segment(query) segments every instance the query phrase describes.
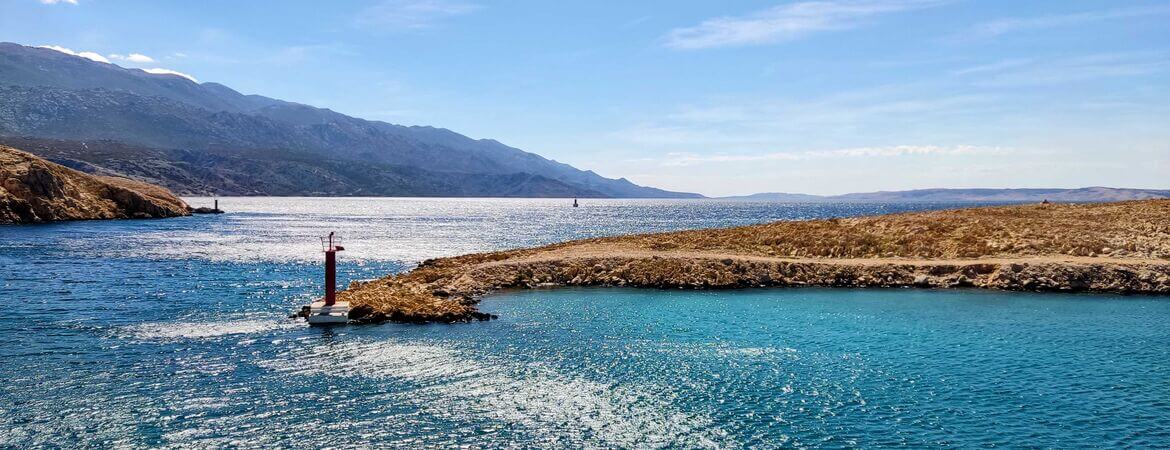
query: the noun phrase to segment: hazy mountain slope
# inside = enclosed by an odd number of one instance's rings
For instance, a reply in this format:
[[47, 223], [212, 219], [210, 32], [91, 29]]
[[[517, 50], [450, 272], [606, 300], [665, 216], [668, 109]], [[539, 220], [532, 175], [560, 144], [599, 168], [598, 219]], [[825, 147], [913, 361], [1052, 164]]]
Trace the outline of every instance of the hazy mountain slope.
[[[519, 196], [698, 197], [694, 194], [677, 193], [639, 186], [622, 179], [610, 179], [489, 140], [475, 140], [448, 130], [429, 127], [408, 127], [354, 118], [329, 110], [252, 95], [243, 95], [218, 83], [196, 83], [175, 75], [156, 75], [67, 55], [52, 50], [0, 43], [0, 110], [0, 135], [77, 141], [106, 140], [157, 151], [156, 157], [171, 157], [174, 151], [230, 157], [232, 151], [265, 150], [262, 156], [275, 165], [306, 165], [324, 170], [326, 166], [340, 163], [389, 172], [369, 175], [374, 178], [396, 178], [408, 185], [421, 177], [432, 182], [393, 189], [393, 182], [364, 188], [358, 185], [329, 191], [337, 195], [422, 195], [450, 195], [455, 191], [477, 196]], [[254, 193], [275, 195], [288, 191], [303, 194], [319, 192], [312, 186], [294, 186], [267, 189], [256, 185]], [[110, 170], [102, 164], [129, 165], [132, 161], [88, 161]], [[432, 172], [449, 174], [447, 183], [437, 182]], [[167, 180], [166, 173], [146, 173], [143, 177]], [[408, 172], [417, 170], [428, 173], [414, 178]], [[168, 185], [177, 186], [179, 180], [169, 180]], [[168, 160], [174, 166], [183, 161]], [[261, 157], [253, 152], [247, 158]]]
[[770, 193], [757, 193], [749, 195], [722, 197], [726, 199], [753, 201], [767, 201], [790, 202], [798, 203], [805, 202], [810, 202], [825, 201], [826, 197], [822, 196], [808, 194], [788, 193]]
[[822, 196], [803, 194], [764, 193], [726, 198], [740, 200], [762, 200], [800, 202], [905, 202], [909, 201], [932, 202], [954, 202], [959, 201], [982, 202], [1039, 202], [1045, 200], [1056, 202], [1097, 202], [1170, 198], [1170, 190], [1135, 189], [1102, 187], [1088, 187], [1073, 189], [1050, 188], [1046, 189], [929, 189], [898, 191], [885, 191], [865, 193], [854, 193], [831, 196]]
[[1046, 200], [1060, 202], [1082, 202], [1138, 200], [1170, 197], [1170, 191], [1098, 187], [1087, 187], [1074, 189], [929, 189], [894, 192], [883, 192], [848, 194], [836, 197], [836, 199], [847, 201], [884, 201], [888, 200], [905, 201], [1038, 201]]
[[163, 150], [111, 141], [80, 141], [0, 137], [0, 143], [25, 149], [56, 163], [81, 171], [98, 175], [120, 174], [163, 186], [182, 195], [333, 195], [383, 196], [437, 196], [570, 197], [607, 197], [602, 194], [541, 176], [529, 174], [465, 174], [453, 178], [451, 174], [391, 165], [361, 164], [337, 160], [322, 161], [314, 155], [284, 150], [228, 149], [213, 148], [205, 151]]

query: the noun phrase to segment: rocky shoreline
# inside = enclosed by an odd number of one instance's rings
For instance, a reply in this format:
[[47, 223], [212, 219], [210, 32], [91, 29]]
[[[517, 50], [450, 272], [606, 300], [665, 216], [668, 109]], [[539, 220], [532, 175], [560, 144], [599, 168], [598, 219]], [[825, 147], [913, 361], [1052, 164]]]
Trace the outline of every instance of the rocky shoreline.
[[[489, 315], [474, 310], [474, 305], [485, 295], [499, 290], [565, 287], [619, 287], [669, 289], [732, 289], [774, 287], [921, 288], [980, 288], [1019, 291], [1055, 292], [1091, 292], [1133, 294], [1170, 294], [1170, 262], [1157, 264], [1143, 263], [992, 262], [972, 261], [968, 263], [891, 262], [876, 264], [851, 264], [847, 262], [763, 261], [728, 258], [654, 257], [645, 258], [587, 258], [505, 264], [475, 269], [453, 280], [431, 286], [431, 296], [466, 307], [440, 314], [412, 314], [403, 310], [378, 311], [367, 302], [350, 314], [358, 322], [448, 323], [490, 319]], [[354, 291], [376, 288], [378, 281], [350, 285]], [[414, 270], [429, 278], [428, 269], [424, 266]]]
[[[407, 273], [352, 285], [339, 296], [356, 306], [350, 318], [358, 322], [465, 322], [492, 318], [474, 308], [481, 297], [497, 290], [579, 286], [616, 286], [665, 289], [723, 289], [808, 286], [851, 287], [983, 288], [1019, 291], [1090, 292], [1170, 295], [1170, 201], [1157, 200], [1093, 205], [1031, 205], [800, 222], [584, 240], [543, 247], [429, 260]], [[1096, 239], [1088, 244], [1053, 247], [1039, 239], [1050, 233], [1081, 237], [1092, 233]], [[812, 255], [774, 256], [777, 250], [787, 250], [788, 241], [801, 242]], [[939, 237], [924, 233], [905, 235], [899, 228], [908, 225], [934, 226]], [[838, 246], [809, 249], [830, 236], [824, 230], [843, 227], [836, 235]], [[969, 248], [981, 249], [1008, 248], [971, 257]], [[969, 221], [994, 222], [987, 227], [967, 227]], [[1080, 229], [1073, 223], [1099, 228], [1097, 232]], [[748, 237], [770, 245], [754, 247]], [[906, 236], [884, 243], [883, 236]], [[897, 242], [913, 251], [898, 251]], [[1005, 227], [1021, 227], [1018, 234]]]

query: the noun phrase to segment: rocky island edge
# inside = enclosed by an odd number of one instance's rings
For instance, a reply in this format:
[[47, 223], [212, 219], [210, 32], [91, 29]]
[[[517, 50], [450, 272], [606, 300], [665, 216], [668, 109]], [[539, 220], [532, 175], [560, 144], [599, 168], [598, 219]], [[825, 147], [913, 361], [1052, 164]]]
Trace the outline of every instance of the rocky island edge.
[[366, 282], [354, 282], [337, 297], [354, 305], [349, 318], [358, 322], [463, 322], [492, 318], [475, 307], [482, 296], [501, 289], [523, 289], [565, 286], [620, 286], [665, 289], [719, 289], [798, 286], [867, 287], [983, 288], [1022, 291], [1041, 291], [1170, 294], [1170, 199], [1092, 204], [1036, 204], [974, 208], [835, 219], [778, 222], [747, 226], [585, 239], [532, 248], [483, 253], [427, 260], [411, 271]]
[[0, 224], [31, 223], [72, 220], [158, 218], [185, 216], [193, 212], [186, 203], [165, 188], [147, 183], [120, 177], [89, 175], [43, 159], [15, 148], [0, 145]]

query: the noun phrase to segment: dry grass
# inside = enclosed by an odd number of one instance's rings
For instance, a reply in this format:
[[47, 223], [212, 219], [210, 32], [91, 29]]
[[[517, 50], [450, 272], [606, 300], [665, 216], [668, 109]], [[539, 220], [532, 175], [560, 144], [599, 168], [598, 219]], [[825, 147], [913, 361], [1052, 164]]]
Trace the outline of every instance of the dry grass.
[[963, 258], [1059, 255], [1152, 258], [1170, 258], [1170, 199], [1081, 205], [1063, 204], [1041, 204], [951, 210], [854, 218], [774, 223], [716, 230], [700, 230], [598, 239], [606, 244], [655, 250], [688, 250], [725, 252], [750, 255], [807, 258]]
[[365, 284], [359, 289], [349, 289], [339, 294], [339, 301], [347, 301], [356, 306], [363, 305], [388, 315], [387, 319], [399, 321], [440, 322], [460, 321], [475, 311], [471, 305], [435, 296], [426, 284], [400, 281], [392, 282], [381, 280]]

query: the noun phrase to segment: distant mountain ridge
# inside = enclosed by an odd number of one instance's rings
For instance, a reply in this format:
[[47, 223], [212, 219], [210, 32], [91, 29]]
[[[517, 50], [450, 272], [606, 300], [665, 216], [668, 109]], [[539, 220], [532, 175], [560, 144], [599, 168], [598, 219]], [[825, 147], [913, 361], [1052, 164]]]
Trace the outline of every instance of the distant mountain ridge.
[[798, 203], [835, 202], [998, 202], [1038, 202], [1046, 200], [1053, 202], [1097, 202], [1170, 198], [1170, 190], [1138, 189], [1102, 187], [1087, 187], [1074, 189], [1044, 188], [997, 189], [993, 188], [957, 189], [942, 188], [899, 191], [885, 191], [825, 196], [783, 193], [761, 193], [744, 196], [723, 197], [721, 198], [734, 200], [784, 201]]
[[0, 42], [0, 135], [2, 139], [65, 165], [85, 170], [116, 172], [161, 184], [175, 191], [188, 194], [289, 195], [619, 197], [690, 198], [702, 196], [639, 186], [624, 179], [610, 179], [487, 139], [475, 140], [446, 129], [392, 124], [355, 118], [326, 109], [254, 95], [244, 95], [217, 83], [196, 83], [180, 76], [152, 74], [40, 48]]

